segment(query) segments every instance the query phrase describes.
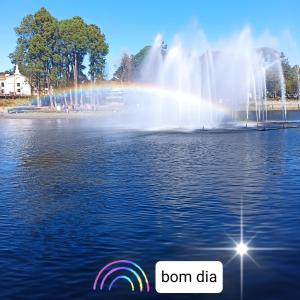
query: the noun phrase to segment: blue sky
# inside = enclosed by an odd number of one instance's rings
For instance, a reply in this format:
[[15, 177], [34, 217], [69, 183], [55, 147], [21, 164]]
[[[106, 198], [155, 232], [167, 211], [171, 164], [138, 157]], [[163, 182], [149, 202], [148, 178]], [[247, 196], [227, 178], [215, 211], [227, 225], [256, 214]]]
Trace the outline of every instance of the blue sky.
[[294, 64], [300, 62], [300, 21], [300, 1], [294, 0], [277, 1], [259, 0], [246, 1], [186, 0], [104, 0], [86, 0], [82, 1], [68, 0], [16, 0], [12, 1], [1, 1], [0, 35], [1, 39], [0, 54], [0, 72], [12, 67], [7, 55], [14, 50], [16, 39], [14, 29], [26, 14], [34, 13], [42, 6], [49, 10], [52, 15], [59, 19], [67, 18], [78, 15], [84, 18], [87, 23], [96, 23], [105, 34], [110, 47], [110, 53], [108, 57], [108, 68], [111, 73], [124, 51], [135, 53], [144, 46], [151, 43], [157, 33], [162, 33], [168, 43], [176, 33], [188, 27], [188, 24], [196, 20], [205, 32], [209, 41], [215, 41], [240, 30], [246, 25], [250, 25], [256, 38], [265, 32], [269, 32], [280, 41], [280, 50], [284, 50]]

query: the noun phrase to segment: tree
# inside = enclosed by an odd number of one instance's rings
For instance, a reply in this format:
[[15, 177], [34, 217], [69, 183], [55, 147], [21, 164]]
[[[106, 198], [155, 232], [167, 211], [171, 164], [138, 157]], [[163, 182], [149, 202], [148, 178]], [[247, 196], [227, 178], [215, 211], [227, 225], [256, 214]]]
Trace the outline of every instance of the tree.
[[114, 74], [114, 77], [122, 81], [128, 81], [133, 80], [133, 81], [139, 78], [140, 73], [142, 65], [146, 56], [151, 48], [151, 46], [146, 46], [140, 50], [137, 54], [129, 56], [129, 55], [125, 53], [122, 58], [121, 61], [120, 65]]
[[88, 26], [87, 30], [88, 40], [89, 65], [89, 74], [93, 83], [96, 79], [104, 80], [105, 62], [105, 57], [108, 53], [108, 45], [105, 41], [105, 36], [101, 32], [100, 28], [93, 24]]
[[29, 78], [29, 81], [33, 88], [37, 88], [39, 92], [43, 88], [47, 87], [49, 92], [51, 78], [53, 78], [51, 71], [55, 63], [53, 58], [57, 49], [56, 45], [58, 34], [57, 20], [53, 17], [50, 14], [45, 8], [41, 8], [38, 12], [33, 15], [26, 16], [22, 21], [20, 26], [15, 29], [16, 33], [18, 37], [17, 42], [17, 46], [14, 52], [10, 56], [13, 63], [19, 65], [21, 72]]
[[286, 93], [288, 98], [291, 97], [293, 97], [294, 94], [298, 93], [298, 66], [291, 66], [287, 58], [284, 54], [285, 53], [281, 53], [281, 56], [282, 68], [285, 81]]
[[122, 58], [121, 61], [120, 65], [114, 74], [114, 78], [121, 81], [122, 82], [131, 80], [131, 73], [132, 63], [131, 59], [128, 54], [125, 53]]
[[[41, 8], [38, 12], [33, 15], [28, 15], [24, 17], [20, 25], [15, 30], [18, 37], [15, 51], [9, 55], [13, 64], [18, 64], [22, 73], [29, 78], [31, 85], [39, 91], [47, 87], [48, 91], [53, 87], [68, 86], [71, 82], [77, 89], [78, 83], [89, 80], [85, 74], [84, 57], [89, 56], [89, 71], [92, 81], [104, 78], [105, 64], [105, 57], [108, 52], [108, 46], [102, 33], [98, 26], [86, 24], [83, 19], [77, 16], [70, 19], [59, 21], [54, 18], [45, 8]], [[76, 95], [75, 97], [76, 104], [78, 104]]]
[[132, 79], [136, 79], [139, 78], [140, 73], [142, 65], [146, 56], [151, 48], [151, 46], [146, 46], [140, 50], [136, 55], [132, 55], [131, 58], [132, 66], [131, 75]]
[[266, 86], [268, 97], [273, 98], [280, 97], [281, 93], [281, 81], [279, 76], [278, 67], [275, 65], [273, 65], [267, 69], [266, 74]]
[[282, 91], [281, 90], [281, 81], [279, 69], [278, 64], [274, 63], [274, 61], [280, 59], [282, 71], [283, 76], [285, 85], [286, 95], [288, 98], [297, 96], [298, 92], [298, 72], [299, 68], [297, 65], [291, 66], [287, 58], [283, 53], [279, 53], [273, 49], [268, 48], [264, 48], [259, 50], [263, 50], [263, 54], [266, 61], [270, 61], [271, 63], [270, 67], [267, 70], [266, 74], [266, 78], [267, 92], [269, 97], [273, 97], [275, 98], [281, 96]]
[[82, 64], [85, 56], [87, 52], [88, 48], [87, 26], [84, 22], [80, 17], [74, 17], [71, 19], [64, 20], [59, 23], [59, 32], [60, 36], [63, 55], [66, 57], [66, 68], [68, 72], [69, 77], [71, 72], [73, 75], [74, 85], [76, 89], [78, 85], [78, 77], [79, 73], [83, 68]]

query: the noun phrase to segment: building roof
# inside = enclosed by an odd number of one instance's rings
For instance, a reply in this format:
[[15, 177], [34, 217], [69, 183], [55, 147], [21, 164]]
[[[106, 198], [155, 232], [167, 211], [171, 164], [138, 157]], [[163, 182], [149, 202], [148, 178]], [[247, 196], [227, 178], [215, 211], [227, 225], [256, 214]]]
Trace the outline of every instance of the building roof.
[[6, 78], [5, 73], [0, 73], [0, 80], [5, 80]]

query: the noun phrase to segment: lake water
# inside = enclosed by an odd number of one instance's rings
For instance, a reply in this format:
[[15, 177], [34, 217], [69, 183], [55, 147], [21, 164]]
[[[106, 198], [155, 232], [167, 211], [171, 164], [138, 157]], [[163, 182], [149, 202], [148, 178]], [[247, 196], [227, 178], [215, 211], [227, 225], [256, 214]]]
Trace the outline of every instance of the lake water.
[[[300, 299], [300, 128], [262, 131], [251, 130], [214, 132], [121, 132], [102, 129], [100, 122], [94, 120], [40, 119], [16, 120], [0, 119], [0, 299], [227, 299], [240, 299], [239, 258], [225, 264], [235, 253], [203, 250], [208, 247], [233, 247], [230, 237], [239, 240], [240, 203], [243, 198], [244, 212], [245, 240], [252, 238], [251, 246], [290, 248], [285, 250], [250, 252], [257, 265], [246, 257], [244, 269], [244, 299], [268, 300], [283, 299]], [[219, 295], [183, 295], [159, 294], [155, 292], [154, 277], [155, 263], [161, 260], [218, 260], [224, 262], [224, 291]], [[150, 294], [129, 291], [128, 283], [120, 281], [112, 292], [91, 290], [94, 280], [99, 270], [107, 263], [117, 259], [130, 259], [142, 266], [150, 280], [151, 290]]]

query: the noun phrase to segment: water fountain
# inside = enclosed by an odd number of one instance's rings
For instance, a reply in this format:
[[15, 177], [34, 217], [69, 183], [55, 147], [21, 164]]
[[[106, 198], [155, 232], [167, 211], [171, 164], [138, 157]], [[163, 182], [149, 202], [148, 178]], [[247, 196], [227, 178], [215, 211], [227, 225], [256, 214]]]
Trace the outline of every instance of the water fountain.
[[[167, 130], [172, 129], [204, 129], [232, 127], [249, 127], [261, 124], [265, 125], [268, 120], [267, 81], [270, 71], [280, 91], [276, 96], [281, 96], [282, 120], [286, 121], [285, 85], [280, 54], [276, 50], [269, 48], [259, 48], [252, 36], [250, 28], [247, 27], [239, 33], [212, 47], [204, 33], [200, 30], [187, 38], [177, 35], [166, 49], [162, 35], [157, 35], [138, 69], [134, 71], [134, 78], [129, 82], [124, 83], [119, 77], [115, 82], [107, 81], [97, 84], [93, 82], [80, 86], [77, 90], [68, 88], [58, 92], [58, 103], [74, 110], [102, 110], [104, 105], [117, 104], [118, 107], [112, 106], [107, 109], [117, 113], [106, 118], [108, 126], [117, 126], [122, 128]], [[44, 102], [48, 103], [49, 99], [45, 96]]]
[[283, 112], [283, 119], [286, 119], [285, 96], [285, 90], [281, 63], [279, 54], [274, 50], [269, 56], [263, 51], [257, 48], [254, 42], [249, 28], [245, 28], [242, 32], [229, 40], [217, 50], [213, 50], [202, 31], [196, 34], [193, 42], [186, 44], [180, 37], [175, 37], [168, 50], [162, 49], [163, 39], [161, 35], [157, 36], [141, 68], [138, 82], [143, 88], [130, 90], [125, 96], [127, 114], [126, 125], [141, 128], [186, 128], [190, 129], [211, 128], [226, 126], [230, 123], [242, 121], [249, 126], [252, 120], [256, 123], [267, 121], [267, 102], [266, 73], [269, 67], [275, 67], [281, 88], [281, 97]]

